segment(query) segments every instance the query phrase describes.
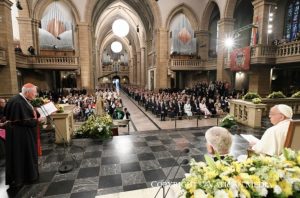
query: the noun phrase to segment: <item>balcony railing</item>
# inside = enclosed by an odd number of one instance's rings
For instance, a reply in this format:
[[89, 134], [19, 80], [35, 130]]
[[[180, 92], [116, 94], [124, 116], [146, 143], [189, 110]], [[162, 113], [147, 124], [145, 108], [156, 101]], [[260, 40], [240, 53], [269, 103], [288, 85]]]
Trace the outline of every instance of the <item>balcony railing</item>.
[[79, 68], [79, 57], [59, 57], [39, 56], [31, 56], [20, 54], [16, 54], [16, 57], [17, 67], [26, 68], [45, 69], [60, 69], [75, 70]]
[[300, 41], [292, 41], [294, 42], [290, 42], [282, 44], [276, 46], [272, 45], [257, 45], [252, 47], [251, 50], [251, 64], [256, 64], [263, 63], [261, 64], [268, 63], [278, 64], [285, 63], [296, 62], [300, 62]]
[[172, 70], [197, 70], [204, 69], [203, 66], [203, 61], [200, 60], [202, 59], [171, 59], [170, 64], [171, 71]]

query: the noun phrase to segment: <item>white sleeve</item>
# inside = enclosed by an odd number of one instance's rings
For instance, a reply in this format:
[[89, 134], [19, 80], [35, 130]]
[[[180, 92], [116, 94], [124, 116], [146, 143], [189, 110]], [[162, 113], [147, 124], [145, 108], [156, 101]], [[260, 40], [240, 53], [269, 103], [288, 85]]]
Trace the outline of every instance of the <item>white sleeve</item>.
[[256, 143], [252, 148], [256, 153], [261, 153], [269, 155], [275, 155], [276, 153], [276, 140], [273, 128], [272, 127], [268, 129], [267, 129], [263, 136], [262, 136], [261, 140]]

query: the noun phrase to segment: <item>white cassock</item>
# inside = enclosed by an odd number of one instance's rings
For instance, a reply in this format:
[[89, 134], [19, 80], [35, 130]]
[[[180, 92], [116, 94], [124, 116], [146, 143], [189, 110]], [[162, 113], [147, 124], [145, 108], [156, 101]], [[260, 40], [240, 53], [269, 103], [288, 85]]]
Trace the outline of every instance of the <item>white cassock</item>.
[[280, 155], [282, 152], [286, 138], [290, 121], [289, 119], [286, 119], [267, 129], [260, 140], [251, 148], [257, 153], [261, 153], [269, 155]]

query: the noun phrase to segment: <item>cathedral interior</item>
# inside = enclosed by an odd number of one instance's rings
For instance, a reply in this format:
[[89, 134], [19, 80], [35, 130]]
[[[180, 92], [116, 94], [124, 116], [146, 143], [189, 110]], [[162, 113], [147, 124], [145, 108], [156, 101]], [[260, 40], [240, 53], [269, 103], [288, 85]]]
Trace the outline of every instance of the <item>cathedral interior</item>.
[[[0, 0], [0, 98], [9, 98], [18, 93], [25, 83], [32, 83], [38, 86], [39, 91], [47, 92], [51, 91], [61, 93], [76, 90], [85, 90], [92, 95], [96, 90], [110, 85], [115, 79], [119, 80], [121, 86], [128, 86], [156, 92], [162, 89], [188, 89], [200, 82], [223, 82], [228, 84], [229, 89], [241, 93], [254, 92], [263, 97], [275, 91], [280, 91], [288, 97], [300, 90], [300, 0]], [[153, 180], [163, 180], [174, 162], [180, 170], [174, 181], [180, 181], [189, 168], [176, 163], [175, 159], [182, 158], [177, 152], [188, 145], [191, 153], [186, 156], [203, 161], [203, 155], [206, 151], [204, 133], [208, 126], [216, 125], [218, 118], [201, 121], [202, 128], [189, 131], [185, 129], [171, 133], [174, 123], [158, 124], [145, 124], [136, 116], [134, 135], [117, 137], [111, 142], [103, 144], [91, 140], [87, 141], [75, 140], [69, 151], [76, 155], [79, 166], [71, 173], [59, 175], [54, 170], [62, 160], [63, 149], [52, 150], [52, 144], [45, 143], [41, 167], [41, 181], [33, 186], [22, 189], [22, 197], [95, 197], [118, 192], [149, 188]], [[246, 152], [244, 139], [235, 136], [236, 141], [234, 147], [237, 155]], [[246, 128], [241, 129], [260, 136], [270, 123], [263, 120], [262, 128], [257, 129]], [[1, 173], [0, 192], [6, 194], [2, 169]], [[196, 121], [186, 120], [184, 125], [192, 128], [196, 126]], [[129, 106], [131, 102], [124, 98], [124, 102]], [[131, 107], [130, 112], [140, 111]], [[84, 153], [76, 145], [84, 147]], [[48, 156], [55, 151], [59, 154]], [[122, 153], [122, 146], [127, 147]]]

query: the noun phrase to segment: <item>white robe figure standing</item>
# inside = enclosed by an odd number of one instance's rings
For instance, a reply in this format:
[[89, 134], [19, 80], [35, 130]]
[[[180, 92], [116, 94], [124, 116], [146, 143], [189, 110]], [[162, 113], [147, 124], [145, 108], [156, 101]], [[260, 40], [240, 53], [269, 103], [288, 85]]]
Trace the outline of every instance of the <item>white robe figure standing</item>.
[[274, 126], [271, 127], [267, 129], [260, 140], [252, 146], [252, 151], [253, 149], [256, 153], [260, 153], [270, 155], [280, 155], [282, 152], [286, 138], [290, 121], [293, 115], [293, 113], [292, 108], [287, 105], [283, 104], [279, 104], [281, 105], [276, 105], [270, 109], [269, 117], [271, 122]]

